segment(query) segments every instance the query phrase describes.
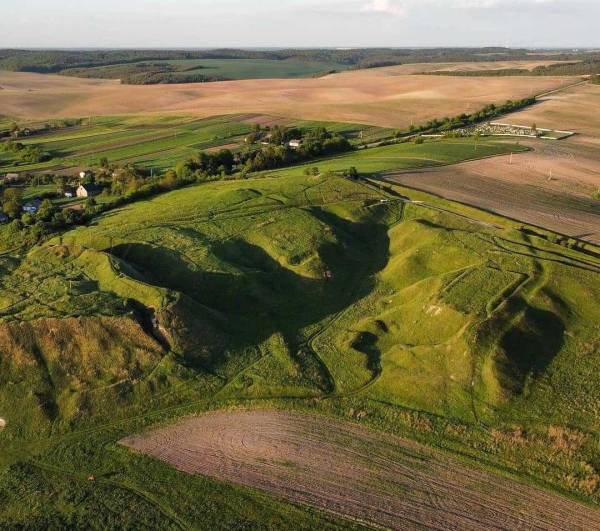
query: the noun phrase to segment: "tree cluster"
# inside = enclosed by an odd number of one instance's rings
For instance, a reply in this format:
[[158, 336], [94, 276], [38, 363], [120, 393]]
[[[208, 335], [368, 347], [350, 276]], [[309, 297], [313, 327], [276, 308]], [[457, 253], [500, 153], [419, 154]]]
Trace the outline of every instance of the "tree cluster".
[[12, 141], [11, 139], [0, 144], [0, 150], [10, 154], [16, 158], [19, 163], [26, 164], [30, 164], [42, 162], [49, 160], [51, 158], [50, 154], [44, 151], [38, 145], [25, 145], [19, 142]]
[[[308, 131], [304, 133], [297, 128], [287, 129], [276, 125], [265, 138], [269, 138], [269, 144], [256, 151], [250, 151], [242, 155], [240, 162], [244, 173], [273, 169], [308, 160], [321, 156], [344, 152], [352, 149], [350, 142], [341, 135], [333, 134], [323, 127]], [[291, 148], [287, 143], [292, 139], [297, 139], [301, 141], [299, 148]]]

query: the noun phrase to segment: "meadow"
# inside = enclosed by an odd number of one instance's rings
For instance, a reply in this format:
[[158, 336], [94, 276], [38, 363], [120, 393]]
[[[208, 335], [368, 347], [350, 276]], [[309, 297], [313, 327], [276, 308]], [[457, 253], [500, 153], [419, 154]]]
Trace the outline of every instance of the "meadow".
[[[212, 409], [268, 407], [318, 412], [438, 446], [484, 468], [565, 493], [591, 503], [598, 503], [597, 445], [600, 380], [597, 372], [600, 266], [597, 258], [555, 243], [552, 234], [522, 230], [519, 224], [407, 189], [346, 178], [328, 171], [306, 176], [300, 167], [267, 175], [194, 185], [106, 213], [91, 224], [65, 233], [20, 252], [5, 250], [0, 259], [2, 294], [0, 416], [7, 424], [1, 433], [0, 523], [34, 521], [47, 527], [90, 522], [97, 525], [219, 528], [241, 526], [307, 527], [362, 526], [258, 491], [183, 473], [119, 446], [120, 439], [161, 422]], [[465, 143], [387, 146], [402, 161], [402, 148], [414, 155], [445, 162], [465, 156]], [[363, 171], [381, 171], [380, 165], [359, 151], [342, 164], [365, 164]]]

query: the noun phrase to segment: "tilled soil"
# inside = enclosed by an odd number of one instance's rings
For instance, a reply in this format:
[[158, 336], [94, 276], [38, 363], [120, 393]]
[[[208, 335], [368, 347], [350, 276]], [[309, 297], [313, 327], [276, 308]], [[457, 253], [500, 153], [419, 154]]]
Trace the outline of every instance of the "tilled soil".
[[305, 503], [371, 524], [394, 529], [600, 529], [600, 511], [548, 492], [482, 471], [470, 468], [446, 455], [410, 441], [367, 430], [357, 425], [316, 415], [262, 410], [218, 412], [185, 419], [177, 424], [123, 439], [122, 444], [167, 462], [179, 470], [261, 489], [296, 502]]
[[558, 142], [546, 141], [527, 141], [535, 150], [530, 152], [498, 157], [412, 172], [401, 172], [386, 177], [393, 182], [477, 207], [533, 225], [600, 245], [600, 201], [593, 199], [593, 194], [600, 189], [600, 160], [595, 149], [570, 140]]

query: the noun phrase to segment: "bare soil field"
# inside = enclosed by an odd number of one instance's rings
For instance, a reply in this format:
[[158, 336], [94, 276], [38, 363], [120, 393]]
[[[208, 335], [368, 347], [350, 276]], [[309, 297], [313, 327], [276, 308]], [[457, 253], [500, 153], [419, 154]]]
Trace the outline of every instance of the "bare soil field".
[[468, 467], [444, 454], [410, 441], [367, 430], [357, 425], [319, 416], [264, 410], [217, 412], [186, 419], [177, 424], [121, 440], [123, 445], [165, 461], [179, 470], [261, 489], [296, 502], [305, 503], [374, 525], [397, 529], [600, 529], [600, 512], [573, 501], [545, 491]]
[[534, 140], [523, 142], [535, 150], [515, 155], [511, 156], [502, 156], [413, 172], [399, 173], [387, 177], [390, 181], [483, 209], [527, 223], [600, 245], [600, 201], [592, 199], [592, 194], [600, 188], [600, 161], [596, 148], [575, 142], [574, 138], [560, 142]]
[[342, 121], [405, 128], [412, 122], [421, 123], [436, 117], [450, 116], [477, 110], [486, 104], [521, 98], [573, 83], [569, 77], [472, 78], [440, 76], [394, 75], [393, 67], [349, 72], [311, 79], [285, 79], [251, 80], [197, 84], [141, 86], [121, 85], [112, 80], [92, 80], [28, 73], [0, 72], [0, 114], [29, 119], [41, 118], [153, 113], [158, 114], [187, 114], [204, 117], [222, 114], [245, 113], [260, 113], [302, 119]]
[[539, 104], [509, 115], [502, 119], [515, 123], [527, 125], [534, 123], [539, 127], [545, 127], [557, 129], [577, 131], [578, 135], [573, 139], [578, 143], [594, 145], [597, 150], [600, 146], [600, 85], [583, 84], [551, 94], [541, 99]]
[[546, 66], [563, 63], [567, 61], [537, 60], [532, 61], [498, 61], [472, 62], [422, 63], [406, 64], [378, 69], [373, 69], [374, 73], [378, 70], [384, 71], [386, 75], [402, 75], [436, 72], [468, 72], [511, 69], [517, 69], [532, 70], [539, 66]]

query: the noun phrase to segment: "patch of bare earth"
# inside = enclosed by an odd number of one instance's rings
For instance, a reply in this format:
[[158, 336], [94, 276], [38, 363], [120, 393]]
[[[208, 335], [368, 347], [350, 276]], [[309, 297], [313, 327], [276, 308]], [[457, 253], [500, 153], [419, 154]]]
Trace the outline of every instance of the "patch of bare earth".
[[536, 488], [465, 466], [447, 455], [410, 441], [371, 431], [354, 424], [315, 415], [265, 410], [217, 412], [186, 419], [176, 424], [121, 440], [123, 445], [165, 461], [179, 470], [265, 490], [276, 495], [380, 526], [397, 529], [600, 529], [600, 511]]
[[600, 244], [600, 202], [591, 196], [600, 188], [600, 159], [597, 154], [597, 148], [577, 142], [576, 137], [563, 141], [520, 141], [533, 147], [534, 151], [506, 156], [501, 156], [449, 166], [427, 169], [414, 172], [398, 173], [385, 177], [390, 181], [452, 200], [480, 208], [533, 225], [591, 242]]

